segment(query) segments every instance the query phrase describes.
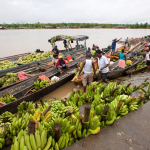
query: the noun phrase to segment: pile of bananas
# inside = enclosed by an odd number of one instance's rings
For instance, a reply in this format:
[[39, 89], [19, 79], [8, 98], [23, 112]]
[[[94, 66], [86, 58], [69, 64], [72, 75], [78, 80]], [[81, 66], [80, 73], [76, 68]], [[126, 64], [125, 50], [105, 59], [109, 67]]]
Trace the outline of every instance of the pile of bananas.
[[2, 123], [9, 122], [7, 121], [11, 122], [13, 119], [15, 115], [10, 112], [7, 111], [1, 115], [0, 118], [0, 124]]
[[53, 52], [49, 51], [44, 53], [39, 53], [35, 52], [30, 54], [26, 56], [24, 56], [20, 58], [17, 60], [16, 61], [16, 62], [25, 63], [31, 63], [37, 61], [44, 60], [42, 59], [47, 59], [51, 57], [52, 53]]
[[132, 66], [132, 63], [126, 62], [125, 64], [125, 68]]
[[26, 113], [28, 110], [33, 110], [34, 107], [33, 102], [26, 102], [26, 105], [27, 109], [25, 108], [24, 107], [23, 101], [22, 104], [21, 102], [19, 106], [18, 104], [18, 112]]
[[13, 62], [8, 61], [10, 60], [6, 60], [4, 61], [0, 61], [0, 70], [3, 70], [11, 68], [18, 66], [18, 65]]
[[136, 69], [136, 70], [142, 68], [147, 67], [146, 62], [141, 62], [137, 64]]
[[5, 77], [4, 75], [1, 79], [0, 77], [0, 86], [4, 87], [14, 83], [18, 81], [19, 81], [18, 75], [15, 73], [7, 73]]
[[42, 80], [38, 79], [34, 82], [34, 86], [35, 90], [38, 90], [48, 86], [51, 84], [49, 80], [48, 79]]
[[13, 95], [7, 94], [6, 95], [1, 97], [0, 100], [2, 102], [7, 104], [12, 102], [16, 100], [17, 100]]

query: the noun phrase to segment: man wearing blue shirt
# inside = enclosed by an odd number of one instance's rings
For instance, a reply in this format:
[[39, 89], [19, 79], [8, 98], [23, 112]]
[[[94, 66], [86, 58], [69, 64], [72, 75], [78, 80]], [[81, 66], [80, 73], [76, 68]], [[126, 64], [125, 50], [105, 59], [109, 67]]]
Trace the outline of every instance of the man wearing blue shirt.
[[121, 37], [118, 41], [117, 38], [113, 40], [112, 45], [112, 50], [111, 55], [113, 55], [115, 51], [116, 47], [116, 43], [120, 40], [122, 39]]
[[86, 54], [88, 53], [92, 53], [90, 52], [90, 48], [89, 46], [86, 52]]

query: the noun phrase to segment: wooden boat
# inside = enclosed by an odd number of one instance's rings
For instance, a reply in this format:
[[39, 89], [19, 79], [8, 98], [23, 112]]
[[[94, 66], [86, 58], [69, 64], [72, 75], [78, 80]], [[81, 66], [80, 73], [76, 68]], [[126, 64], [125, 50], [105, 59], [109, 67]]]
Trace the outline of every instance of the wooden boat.
[[111, 79], [115, 79], [123, 75], [126, 71], [135, 66], [140, 62], [143, 60], [141, 59], [142, 60], [137, 60], [133, 62], [132, 66], [126, 68], [121, 70], [117, 70], [117, 67], [116, 70], [109, 71], [107, 74], [107, 78], [113, 80]]
[[136, 74], [143, 71], [147, 69], [147, 67], [139, 68], [141, 69], [136, 69], [136, 66], [133, 67], [135, 68], [132, 68], [126, 71], [127, 74], [130, 75]]
[[52, 84], [48, 86], [33, 93], [29, 93], [30, 89], [32, 89], [34, 86], [34, 82], [37, 78], [38, 80], [39, 75], [37, 75], [26, 81], [24, 81], [18, 84], [11, 87], [0, 92], [0, 97], [8, 93], [12, 95], [17, 98], [17, 100], [13, 102], [6, 105], [4, 105], [1, 107], [0, 108], [0, 114], [2, 114], [4, 112], [9, 110], [11, 112], [15, 113], [17, 110], [17, 106], [23, 101], [35, 101], [42, 97], [51, 92], [62, 85], [71, 80], [74, 75], [74, 74], [76, 71], [76, 65], [80, 59], [84, 59], [82, 58], [86, 56], [83, 56], [71, 62], [69, 62], [70, 74], [68, 75], [67, 73], [63, 74], [61, 74], [57, 71], [56, 67], [53, 71], [45, 72], [44, 75], [48, 76], [50, 78], [54, 76], [54, 75], [59, 77], [61, 79], [55, 83]]
[[[47, 62], [49, 62], [53, 59], [51, 58], [47, 58], [49, 59], [45, 59], [43, 60], [37, 61], [30, 63], [27, 64], [17, 63], [20, 64], [19, 66], [11, 68], [5, 70], [1, 70], [0, 73], [0, 77], [4, 76], [6, 73], [11, 72], [18, 72], [23, 70], [26, 69], [33, 67], [34, 67], [39, 64]], [[86, 42], [85, 42], [83, 47], [83, 45], [78, 45], [78, 47], [74, 49], [75, 48], [69, 49], [69, 48], [68, 46], [68, 51], [64, 50], [61, 51], [62, 54], [63, 52], [63, 56], [68, 56], [66, 55], [72, 54], [70, 55], [79, 54], [81, 52], [85, 52], [87, 50], [86, 46]], [[86, 40], [85, 41], [89, 38], [87, 37], [89, 36], [82, 36], [84, 35], [80, 36], [80, 35], [78, 36], [74, 36], [74, 40], [78, 43], [80, 41]], [[12, 57], [14, 56], [9, 56]]]
[[6, 57], [0, 58], [0, 61], [6, 61], [4, 60], [14, 61], [19, 58], [30, 54], [31, 53], [22, 53], [24, 54], [20, 54]]

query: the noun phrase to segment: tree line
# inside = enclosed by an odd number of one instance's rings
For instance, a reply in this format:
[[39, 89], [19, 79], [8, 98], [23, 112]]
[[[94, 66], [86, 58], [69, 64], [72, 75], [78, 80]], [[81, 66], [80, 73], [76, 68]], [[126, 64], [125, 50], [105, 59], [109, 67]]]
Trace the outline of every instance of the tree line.
[[29, 23], [22, 24], [16, 23], [8, 24], [6, 23], [0, 24], [0, 26], [4, 26], [8, 28], [17, 28], [21, 27], [32, 28], [45, 28], [45, 26], [51, 26], [52, 28], [63, 27], [75, 27], [86, 28], [90, 28], [99, 27], [97, 26], [104, 28], [111, 28], [119, 26], [123, 26], [127, 28], [146, 28], [150, 27], [150, 23], [149, 25], [146, 21], [146, 23], [142, 23], [138, 24], [140, 23], [130, 24], [106, 24], [90, 23], [63, 23], [65, 22], [61, 23], [42, 23], [38, 22], [36, 23], [31, 24]]

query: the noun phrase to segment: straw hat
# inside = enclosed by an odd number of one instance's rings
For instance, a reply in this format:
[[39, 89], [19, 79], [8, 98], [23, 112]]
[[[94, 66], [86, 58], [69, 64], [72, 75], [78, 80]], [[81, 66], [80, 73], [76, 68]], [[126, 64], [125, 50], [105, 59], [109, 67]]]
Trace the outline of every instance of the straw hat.
[[60, 59], [64, 57], [60, 56], [58, 58]]

